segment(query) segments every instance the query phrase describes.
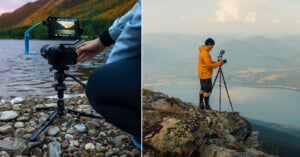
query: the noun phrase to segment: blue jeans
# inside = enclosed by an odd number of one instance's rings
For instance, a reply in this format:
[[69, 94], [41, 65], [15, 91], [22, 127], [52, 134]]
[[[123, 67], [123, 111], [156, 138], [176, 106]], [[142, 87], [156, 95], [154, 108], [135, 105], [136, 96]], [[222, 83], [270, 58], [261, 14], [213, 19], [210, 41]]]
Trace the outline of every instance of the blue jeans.
[[86, 94], [90, 103], [95, 110], [100, 114], [109, 122], [113, 124], [119, 128], [138, 138], [142, 137], [141, 136], [141, 57], [139, 57], [132, 59], [123, 60], [107, 64], [100, 67], [93, 71], [88, 80], [86, 90]]

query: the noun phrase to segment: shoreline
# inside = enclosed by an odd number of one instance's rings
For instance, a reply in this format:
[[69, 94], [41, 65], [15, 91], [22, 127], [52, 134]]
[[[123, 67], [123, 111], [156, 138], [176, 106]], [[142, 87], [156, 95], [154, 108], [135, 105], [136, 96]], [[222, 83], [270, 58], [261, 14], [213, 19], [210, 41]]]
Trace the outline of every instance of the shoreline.
[[[273, 85], [269, 86], [262, 86], [264, 85], [260, 86], [254, 85], [253, 86], [249, 85], [239, 84], [227, 84], [228, 87], [233, 86], [231, 87], [236, 87], [240, 86], [241, 87], [256, 88], [260, 88], [275, 89], [282, 89], [295, 91], [300, 92], [300, 88], [296, 88], [284, 86], [277, 86]], [[177, 82], [170, 82], [168, 83], [145, 83], [143, 86], [143, 88], [147, 88], [151, 87], [149, 88], [156, 86], [162, 86], [170, 84], [173, 84]], [[183, 83], [188, 83], [197, 82], [198, 84], [198, 81], [190, 81], [189, 82], [185, 82]]]
[[[12, 98], [8, 101], [2, 102], [0, 104], [0, 150], [12, 156], [20, 155], [27, 156], [48, 156], [53, 148], [52, 144], [55, 143], [60, 146], [56, 150], [62, 156], [128, 156], [138, 157], [141, 153], [140, 150], [134, 146], [131, 140], [131, 135], [121, 130], [109, 123], [104, 119], [81, 117], [75, 115], [67, 114], [57, 118], [39, 135], [37, 141], [32, 142], [28, 140], [29, 137], [38, 126], [46, 120], [52, 111], [44, 110], [37, 111], [35, 107], [56, 107], [56, 96], [50, 96], [46, 97], [33, 97], [20, 99], [20, 97]], [[73, 96], [65, 97], [65, 108], [76, 109], [76, 110], [98, 115], [89, 104], [85, 94], [74, 94]]]

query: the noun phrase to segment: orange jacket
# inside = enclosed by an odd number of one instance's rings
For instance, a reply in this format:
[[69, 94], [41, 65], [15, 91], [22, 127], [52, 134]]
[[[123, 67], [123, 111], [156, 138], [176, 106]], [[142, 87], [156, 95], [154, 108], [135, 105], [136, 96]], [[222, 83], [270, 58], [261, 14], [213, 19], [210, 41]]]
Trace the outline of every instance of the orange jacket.
[[221, 64], [221, 62], [217, 61], [219, 62], [212, 61], [210, 54], [210, 51], [208, 47], [204, 45], [200, 45], [202, 46], [199, 46], [199, 50], [198, 65], [198, 78], [201, 79], [207, 79], [211, 78], [213, 73], [213, 69], [214, 69], [220, 66]]

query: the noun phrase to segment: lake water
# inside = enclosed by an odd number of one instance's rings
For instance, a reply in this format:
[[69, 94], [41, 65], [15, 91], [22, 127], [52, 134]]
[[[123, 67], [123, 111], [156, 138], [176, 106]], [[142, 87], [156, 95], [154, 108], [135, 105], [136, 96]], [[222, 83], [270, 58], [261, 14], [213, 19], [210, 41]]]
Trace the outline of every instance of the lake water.
[[[229, 86], [228, 88], [234, 110], [239, 112], [242, 116], [253, 119], [281, 124], [287, 124], [291, 125], [300, 126], [300, 92], [295, 90], [284, 89], [276, 88], [255, 88], [239, 86]], [[194, 104], [198, 104], [199, 100], [198, 94], [200, 86], [198, 80], [193, 82], [188, 82], [172, 83], [156, 85], [146, 85], [145, 87], [168, 94], [170, 96], [177, 97], [184, 101], [191, 102]], [[219, 110], [219, 86], [216, 84], [210, 100], [211, 105], [214, 110]], [[224, 86], [222, 84], [222, 92], [221, 107], [222, 111], [231, 111], [230, 105], [228, 100]]]
[[[55, 95], [56, 91], [50, 86], [56, 82], [54, 79], [54, 71], [50, 72], [49, 70], [51, 67], [46, 59], [39, 55], [24, 55], [24, 40], [0, 40], [0, 97], [5, 98], [12, 96], [44, 96]], [[71, 66], [69, 71], [66, 71], [67, 73], [72, 74], [79, 78], [83, 81], [86, 81], [92, 70], [102, 64], [104, 64], [99, 61], [102, 56], [98, 55], [91, 60]], [[46, 44], [51, 44], [60, 43], [63, 41], [61, 41], [32, 40], [30, 43], [30, 50], [38, 52], [42, 46]], [[65, 82], [67, 84], [71, 84], [76, 83], [68, 78]]]

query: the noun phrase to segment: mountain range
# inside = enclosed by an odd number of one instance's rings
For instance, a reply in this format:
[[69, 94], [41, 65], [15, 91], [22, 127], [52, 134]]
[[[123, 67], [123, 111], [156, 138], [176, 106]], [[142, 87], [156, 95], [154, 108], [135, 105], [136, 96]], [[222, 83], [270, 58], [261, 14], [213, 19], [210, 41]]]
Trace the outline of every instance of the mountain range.
[[[231, 84], [238, 84], [262, 86], [275, 86], [295, 87], [300, 89], [300, 85], [298, 79], [300, 76], [299, 66], [300, 66], [299, 50], [297, 44], [300, 40], [300, 36], [287, 36], [275, 38], [261, 36], [247, 37], [243, 38], [239, 37], [233, 37], [218, 35], [214, 35], [213, 37], [217, 43], [211, 53], [213, 60], [217, 60], [220, 50], [225, 50], [224, 59], [227, 59], [228, 63], [223, 66], [223, 71], [225, 72], [225, 76], [229, 78], [228, 82]], [[165, 34], [143, 34], [144, 76], [147, 82], [148, 77], [160, 76], [161, 77], [171, 75], [177, 78], [188, 80], [193, 80], [197, 79], [198, 46], [204, 43], [206, 37], [199, 35]]]
[[[5, 38], [19, 38], [23, 36], [19, 34], [16, 35], [15, 32], [24, 32], [24, 27], [28, 28], [27, 27], [44, 20], [48, 17], [51, 16], [76, 17], [85, 24], [86, 23], [91, 23], [95, 26], [87, 26], [89, 33], [95, 33], [96, 34], [106, 28], [112, 23], [114, 19], [122, 15], [126, 12], [135, 4], [136, 0], [130, 0], [126, 1], [120, 0], [63, 0], [36, 0], [38, 1], [28, 3], [10, 13], [5, 13], [0, 16], [0, 31], [2, 35], [0, 37]], [[17, 30], [21, 28], [23, 30]], [[2, 34], [7, 34], [5, 36]]]

